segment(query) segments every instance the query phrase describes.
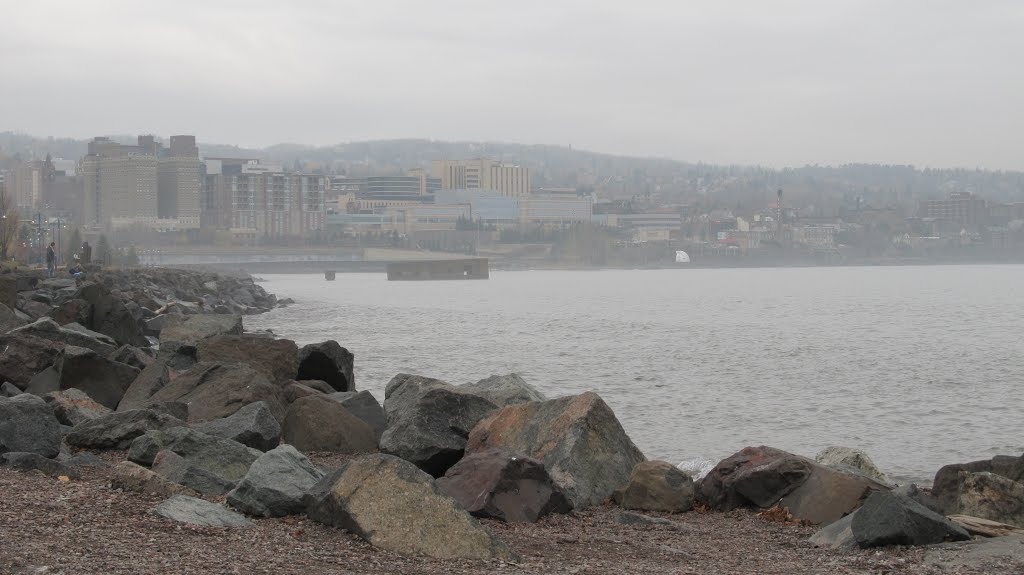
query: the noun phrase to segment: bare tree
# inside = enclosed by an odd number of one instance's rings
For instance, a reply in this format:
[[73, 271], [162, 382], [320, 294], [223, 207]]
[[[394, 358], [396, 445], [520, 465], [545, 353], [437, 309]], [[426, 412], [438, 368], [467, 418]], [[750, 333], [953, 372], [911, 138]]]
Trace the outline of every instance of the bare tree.
[[8, 260], [10, 250], [14, 241], [17, 236], [19, 224], [18, 213], [9, 195], [5, 185], [0, 182], [0, 261], [4, 261]]

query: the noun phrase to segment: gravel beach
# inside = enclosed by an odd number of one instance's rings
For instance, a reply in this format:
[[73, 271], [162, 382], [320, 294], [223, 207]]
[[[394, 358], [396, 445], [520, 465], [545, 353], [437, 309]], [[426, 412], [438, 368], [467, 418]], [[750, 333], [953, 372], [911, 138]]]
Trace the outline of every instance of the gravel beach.
[[[109, 488], [109, 468], [86, 468], [79, 480], [64, 481], [35, 472], [21, 473], [0, 467], [0, 573], [95, 574], [202, 574], [459, 573], [682, 573], [789, 574], [822, 573], [857, 574], [966, 574], [1023, 573], [1024, 564], [998, 557], [966, 566], [950, 563], [964, 554], [960, 550], [947, 552], [938, 561], [923, 548], [841, 551], [815, 548], [806, 541], [816, 528], [774, 521], [747, 509], [728, 513], [692, 512], [675, 516], [659, 515], [673, 524], [620, 525], [621, 510], [604, 506], [564, 516], [552, 515], [533, 525], [483, 521], [520, 556], [517, 562], [444, 561], [398, 555], [376, 549], [350, 533], [310, 521], [303, 516], [255, 520], [256, 528], [232, 530], [183, 526], [150, 513], [161, 499]], [[313, 458], [324, 469], [338, 465], [344, 457]], [[102, 452], [97, 455], [112, 463], [123, 459], [124, 452]]]

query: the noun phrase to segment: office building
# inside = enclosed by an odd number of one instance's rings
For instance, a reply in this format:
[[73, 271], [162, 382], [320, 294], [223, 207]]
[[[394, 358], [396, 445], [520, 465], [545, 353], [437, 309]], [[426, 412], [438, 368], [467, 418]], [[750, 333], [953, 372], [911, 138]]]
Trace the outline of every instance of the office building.
[[186, 229], [199, 227], [201, 210], [200, 190], [201, 184], [201, 165], [194, 135], [170, 136], [169, 147], [158, 150], [158, 178], [157, 187], [159, 219], [167, 221], [176, 220], [176, 227]]
[[478, 189], [497, 190], [502, 196], [511, 197], [524, 196], [530, 194], [530, 178], [528, 168], [501, 164], [491, 159], [473, 159], [471, 160], [452, 160], [434, 161], [432, 168], [434, 177], [440, 179], [442, 189]]
[[157, 162], [155, 142], [151, 136], [139, 136], [138, 145], [123, 145], [103, 137], [95, 138], [88, 146], [88, 154], [82, 159], [80, 171], [83, 181], [83, 191], [82, 224], [88, 227], [106, 229], [112, 226], [152, 225], [158, 217], [157, 190]]

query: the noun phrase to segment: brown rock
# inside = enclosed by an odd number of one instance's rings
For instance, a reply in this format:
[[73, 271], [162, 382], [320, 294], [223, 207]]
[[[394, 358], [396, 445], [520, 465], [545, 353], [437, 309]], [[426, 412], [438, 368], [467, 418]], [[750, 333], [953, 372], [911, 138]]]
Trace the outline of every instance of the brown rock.
[[101, 405], [92, 399], [83, 391], [76, 389], [66, 389], [66, 390], [50, 392], [42, 397], [49, 404], [60, 423], [73, 427], [83, 422], [97, 418], [110, 413], [110, 409]]
[[198, 493], [179, 484], [172, 482], [152, 471], [129, 461], [124, 461], [114, 466], [111, 476], [111, 487], [118, 489], [163, 497], [168, 497], [179, 494], [198, 497]]
[[956, 513], [1008, 524], [1024, 528], [1024, 484], [990, 472], [973, 473], [962, 471], [958, 475], [958, 484], [955, 508]]
[[284, 387], [284, 398], [286, 403], [290, 404], [303, 397], [318, 395], [325, 395], [320, 391], [312, 388], [300, 383], [292, 382]]
[[689, 511], [693, 506], [695, 489], [692, 479], [676, 467], [664, 461], [646, 461], [638, 464], [634, 469], [628, 483], [614, 495], [616, 502], [626, 509], [675, 513]]
[[31, 336], [21, 335], [16, 336], [8, 335], [0, 335], [0, 350], [4, 350], [0, 357], [0, 381], [7, 381], [12, 383], [20, 389], [25, 390], [35, 375], [54, 364], [64, 344]]
[[282, 428], [282, 441], [291, 445], [303, 452], [326, 452], [351, 454], [372, 452], [377, 450], [377, 439], [372, 429], [364, 422], [347, 411], [341, 404], [321, 395], [298, 398], [288, 409]]
[[260, 371], [273, 383], [282, 384], [294, 378], [298, 370], [298, 347], [293, 341], [282, 339], [274, 339], [241, 335], [220, 335], [205, 339], [197, 344], [197, 358], [199, 362], [214, 363], [242, 363], [247, 364]]
[[150, 403], [181, 401], [189, 406], [189, 422], [198, 422], [227, 417], [246, 405], [259, 401], [264, 401], [276, 419], [283, 420], [285, 413], [283, 391], [280, 386], [270, 383], [262, 373], [247, 365], [237, 364], [214, 364], [200, 363], [171, 381], [150, 398]]
[[534, 523], [540, 518], [550, 513], [568, 513], [572, 508], [557, 488], [540, 461], [499, 449], [489, 448], [465, 457], [447, 471], [436, 483], [441, 492], [455, 499], [462, 508], [479, 517], [490, 517], [510, 522]]
[[575, 508], [600, 504], [629, 479], [634, 467], [646, 458], [629, 438], [607, 404], [596, 393], [588, 392], [580, 395], [564, 397], [543, 402], [533, 402], [506, 407], [484, 419], [471, 431], [465, 453], [472, 453], [487, 447], [497, 447], [539, 459]]

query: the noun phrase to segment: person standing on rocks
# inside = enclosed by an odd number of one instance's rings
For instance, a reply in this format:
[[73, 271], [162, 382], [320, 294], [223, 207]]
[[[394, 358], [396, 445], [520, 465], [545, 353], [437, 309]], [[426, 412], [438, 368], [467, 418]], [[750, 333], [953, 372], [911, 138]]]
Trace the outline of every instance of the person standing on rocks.
[[91, 263], [91, 255], [92, 249], [87, 240], [82, 243], [82, 258], [81, 260], [83, 264], [87, 264]]
[[55, 242], [51, 242], [47, 248], [46, 253], [46, 257], [47, 271], [48, 277], [52, 278], [54, 277], [55, 263], [56, 258], [55, 249]]

